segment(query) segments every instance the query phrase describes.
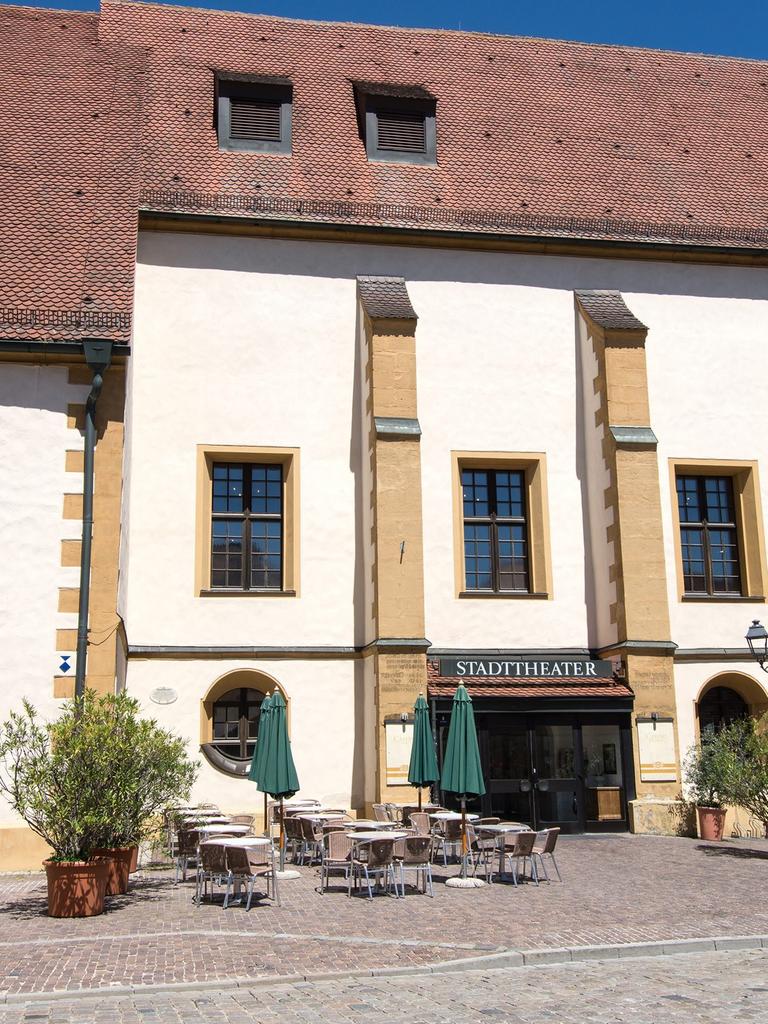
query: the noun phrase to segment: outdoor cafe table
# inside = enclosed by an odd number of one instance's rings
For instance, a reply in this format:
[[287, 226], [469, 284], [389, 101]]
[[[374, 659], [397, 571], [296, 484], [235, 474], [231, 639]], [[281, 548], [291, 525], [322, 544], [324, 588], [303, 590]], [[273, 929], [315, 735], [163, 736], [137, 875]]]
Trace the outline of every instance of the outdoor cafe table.
[[234, 824], [215, 823], [202, 825], [196, 830], [202, 835], [222, 833], [229, 835], [234, 834], [239, 835], [246, 835], [250, 829], [250, 826], [246, 824]]
[[215, 845], [241, 847], [245, 848], [252, 847], [266, 846], [271, 844], [271, 840], [265, 837], [259, 837], [219, 836], [204, 841], [201, 845]]
[[[429, 817], [437, 821], [460, 821], [462, 817], [461, 813], [457, 812], [444, 811], [442, 812], [430, 813]], [[470, 822], [478, 819], [480, 815], [467, 813], [464, 818]]]
[[313, 811], [299, 812], [291, 817], [308, 819], [311, 821], [321, 821], [337, 819], [343, 815], [338, 811], [319, 811], [311, 810]]
[[407, 837], [412, 833], [403, 830], [387, 831], [363, 831], [350, 831], [345, 834], [356, 843], [361, 843], [381, 840], [394, 842]]
[[499, 862], [499, 874], [502, 879], [506, 879], [507, 877], [503, 870], [503, 860], [504, 838], [506, 834], [516, 834], [532, 831], [529, 826], [521, 823], [499, 823], [499, 824], [478, 825], [478, 830], [484, 833], [490, 833], [496, 836], [496, 845]]
[[344, 824], [351, 829], [357, 830], [364, 829], [373, 829], [386, 831], [394, 827], [393, 822], [383, 822], [374, 820], [362, 819], [355, 819]]

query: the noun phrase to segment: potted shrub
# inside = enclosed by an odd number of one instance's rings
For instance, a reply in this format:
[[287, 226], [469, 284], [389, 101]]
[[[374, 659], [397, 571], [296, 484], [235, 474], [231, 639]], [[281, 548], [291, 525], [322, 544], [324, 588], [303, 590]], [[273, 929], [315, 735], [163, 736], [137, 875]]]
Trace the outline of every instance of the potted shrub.
[[699, 825], [699, 833], [702, 840], [722, 840], [726, 813], [724, 803], [728, 798], [729, 782], [728, 761], [721, 735], [709, 727], [703, 735], [700, 743], [689, 750], [684, 763], [683, 770], [686, 793], [696, 806]]
[[94, 863], [89, 860], [98, 829], [102, 826], [104, 773], [103, 752], [95, 747], [89, 722], [81, 716], [76, 723], [74, 709], [69, 707], [56, 723], [42, 725], [32, 705], [25, 700], [22, 713], [12, 713], [0, 729], [0, 790], [33, 831], [51, 847], [53, 854], [44, 864], [48, 882], [48, 913], [56, 917], [91, 916], [102, 912], [109, 867], [107, 863]]
[[66, 702], [58, 719], [44, 726], [31, 704], [25, 700], [22, 713], [13, 713], [0, 728], [0, 790], [25, 821], [53, 849], [53, 855], [45, 864], [48, 881], [49, 914], [53, 916], [89, 916], [102, 912], [105, 893], [124, 891], [135, 848], [147, 832], [153, 812], [168, 802], [187, 796], [197, 770], [185, 753], [183, 742], [151, 721], [139, 718], [139, 703], [126, 695], [100, 695], [88, 690], [83, 697]]
[[723, 796], [732, 804], [741, 806], [762, 824], [764, 834], [768, 839], [768, 713], [759, 720], [747, 717], [732, 722], [719, 736], [725, 768], [726, 779]]
[[108, 814], [102, 817], [102, 823], [95, 833], [96, 842], [93, 857], [107, 857], [113, 864], [107, 893], [123, 893], [127, 891], [129, 872], [136, 870], [139, 844], [154, 835], [158, 826], [158, 811], [169, 804], [187, 799], [198, 768], [187, 756], [184, 741], [163, 729], [153, 720], [141, 718], [139, 702], [124, 692], [118, 695], [107, 695], [97, 698], [107, 751], [106, 758]]

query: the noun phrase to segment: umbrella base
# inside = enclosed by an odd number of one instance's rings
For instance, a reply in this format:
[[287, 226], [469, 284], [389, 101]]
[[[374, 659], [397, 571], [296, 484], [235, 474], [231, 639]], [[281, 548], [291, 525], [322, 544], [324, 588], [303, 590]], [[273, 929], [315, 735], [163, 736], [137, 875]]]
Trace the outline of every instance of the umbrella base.
[[301, 877], [300, 872], [290, 869], [276, 871], [276, 876], [279, 881], [291, 880], [296, 879]]
[[449, 887], [466, 889], [483, 887], [486, 883], [481, 879], [473, 877], [464, 877], [456, 876], [447, 879], [445, 885]]

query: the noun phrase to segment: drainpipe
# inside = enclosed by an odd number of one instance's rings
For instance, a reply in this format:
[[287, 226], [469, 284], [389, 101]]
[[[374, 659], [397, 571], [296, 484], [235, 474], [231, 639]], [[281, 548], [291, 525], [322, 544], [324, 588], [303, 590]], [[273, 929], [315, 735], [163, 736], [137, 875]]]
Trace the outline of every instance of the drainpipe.
[[85, 419], [82, 535], [76, 659], [75, 698], [84, 696], [86, 671], [93, 520], [94, 458], [96, 436], [95, 414], [97, 401], [103, 387], [103, 377], [111, 361], [113, 342], [96, 339], [83, 339], [83, 349], [86, 363], [93, 372], [91, 388], [86, 404]]

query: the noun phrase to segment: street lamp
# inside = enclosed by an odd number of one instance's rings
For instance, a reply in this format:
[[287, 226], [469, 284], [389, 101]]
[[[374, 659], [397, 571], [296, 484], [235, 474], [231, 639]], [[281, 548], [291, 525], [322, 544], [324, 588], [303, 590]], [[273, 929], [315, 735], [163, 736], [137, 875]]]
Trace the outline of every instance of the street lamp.
[[757, 662], [762, 670], [768, 673], [768, 630], [757, 620], [753, 620], [745, 636], [751, 652]]

